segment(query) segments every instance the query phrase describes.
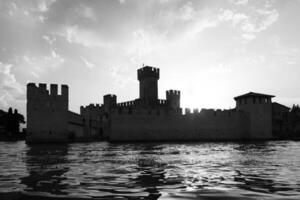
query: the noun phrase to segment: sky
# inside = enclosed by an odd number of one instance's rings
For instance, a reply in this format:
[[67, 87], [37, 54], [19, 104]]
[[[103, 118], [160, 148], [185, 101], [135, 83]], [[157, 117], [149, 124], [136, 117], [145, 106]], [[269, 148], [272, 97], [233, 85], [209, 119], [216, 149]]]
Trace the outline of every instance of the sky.
[[300, 0], [294, 0], [148, 0], [94, 0], [85, 1], [73, 0], [26, 0], [21, 1], [7, 0], [0, 0], [0, 109], [6, 110], [11, 106], [18, 109], [21, 113], [26, 114], [26, 86], [27, 82], [44, 83], [69, 84], [69, 108], [77, 113], [80, 106], [92, 103], [103, 103], [103, 94], [116, 94], [118, 102], [132, 100], [139, 97], [137, 71], [143, 64], [160, 68], [159, 99], [165, 99], [165, 91], [169, 89], [181, 90], [181, 107], [186, 108], [217, 108], [226, 109], [235, 107], [234, 97], [251, 91], [275, 95], [274, 101], [290, 106], [300, 103]]

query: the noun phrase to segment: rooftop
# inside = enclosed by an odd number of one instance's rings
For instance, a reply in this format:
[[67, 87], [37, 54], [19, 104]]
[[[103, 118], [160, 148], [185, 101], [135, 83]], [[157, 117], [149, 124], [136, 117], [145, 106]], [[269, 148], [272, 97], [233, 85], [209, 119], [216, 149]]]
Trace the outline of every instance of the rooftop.
[[272, 98], [276, 96], [264, 94], [260, 93], [250, 92], [239, 96], [234, 97], [234, 100], [236, 100], [247, 97], [257, 97], [268, 98]]
[[290, 110], [291, 108], [281, 104], [277, 102], [273, 102], [272, 105], [279, 106], [285, 109]]

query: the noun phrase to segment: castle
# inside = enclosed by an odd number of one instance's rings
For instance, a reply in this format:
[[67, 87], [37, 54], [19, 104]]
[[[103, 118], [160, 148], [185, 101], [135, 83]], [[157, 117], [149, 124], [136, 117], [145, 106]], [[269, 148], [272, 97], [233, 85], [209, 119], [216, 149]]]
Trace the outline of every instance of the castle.
[[137, 77], [139, 81], [139, 98], [131, 101], [117, 103], [117, 95], [108, 94], [103, 97], [103, 104], [92, 104], [80, 107], [80, 114], [69, 111], [68, 104], [69, 100], [68, 95], [68, 85], [61, 85], [61, 94], [58, 94], [58, 86], [51, 83], [49, 92], [46, 84], [39, 84], [38, 86], [33, 83], [27, 84], [27, 142], [55, 142], [84, 141], [105, 140], [114, 142], [125, 141], [181, 141], [226, 140], [272, 139], [272, 98], [275, 96], [250, 92], [240, 96], [235, 97], [236, 105], [234, 109], [225, 110], [217, 109], [218, 110], [208, 109], [195, 110], [186, 109], [184, 115], [180, 106], [180, 91], [176, 90], [170, 90], [166, 91], [166, 99], [158, 99], [158, 91], [159, 69], [149, 66], [145, 66], [137, 70]]

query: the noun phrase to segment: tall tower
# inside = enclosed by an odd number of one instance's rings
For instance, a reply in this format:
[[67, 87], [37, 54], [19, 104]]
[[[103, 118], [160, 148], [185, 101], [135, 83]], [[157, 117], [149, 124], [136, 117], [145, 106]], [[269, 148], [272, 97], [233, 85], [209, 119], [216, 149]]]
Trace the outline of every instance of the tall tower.
[[159, 73], [159, 69], [157, 68], [152, 67], [148, 66], [146, 66], [138, 70], [138, 79], [140, 83], [140, 89], [139, 93], [140, 95], [140, 99], [144, 100], [148, 102], [155, 102], [158, 98], [158, 85]]

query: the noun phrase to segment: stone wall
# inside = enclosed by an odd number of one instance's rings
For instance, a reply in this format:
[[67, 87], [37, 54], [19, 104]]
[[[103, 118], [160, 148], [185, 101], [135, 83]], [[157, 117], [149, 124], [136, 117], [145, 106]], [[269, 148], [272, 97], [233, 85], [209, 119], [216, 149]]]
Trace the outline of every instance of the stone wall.
[[167, 113], [161, 113], [158, 115], [155, 111], [151, 112], [144, 110], [136, 111], [131, 114], [124, 112], [121, 114], [117, 112], [112, 112], [111, 117], [111, 127], [109, 140], [112, 141], [190, 141], [213, 140], [238, 140], [247, 138], [248, 136], [247, 130], [249, 126], [247, 117], [243, 112], [227, 111], [223, 111], [203, 110], [199, 113], [183, 115], [174, 115]]
[[69, 140], [76, 140], [80, 139], [85, 138], [86, 133], [85, 135], [86, 130], [84, 126], [84, 120], [82, 116], [76, 113], [69, 111], [68, 114], [68, 126]]

